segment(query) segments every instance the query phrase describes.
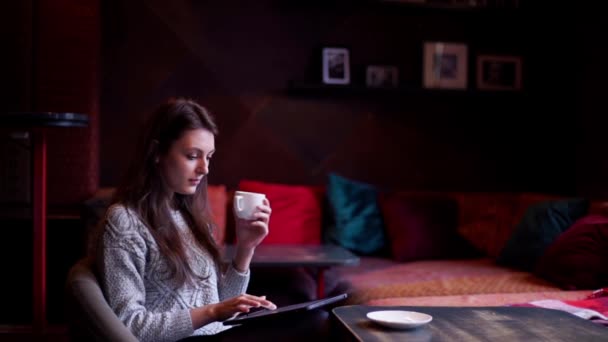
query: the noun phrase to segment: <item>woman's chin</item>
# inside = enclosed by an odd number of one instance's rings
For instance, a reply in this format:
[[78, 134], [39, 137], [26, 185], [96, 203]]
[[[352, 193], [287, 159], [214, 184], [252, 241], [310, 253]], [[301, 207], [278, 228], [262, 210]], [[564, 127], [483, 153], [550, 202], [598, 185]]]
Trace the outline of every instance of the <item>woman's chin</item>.
[[191, 195], [195, 194], [197, 187], [195, 186], [190, 186], [188, 187], [187, 187], [178, 191], [179, 194], [184, 195]]

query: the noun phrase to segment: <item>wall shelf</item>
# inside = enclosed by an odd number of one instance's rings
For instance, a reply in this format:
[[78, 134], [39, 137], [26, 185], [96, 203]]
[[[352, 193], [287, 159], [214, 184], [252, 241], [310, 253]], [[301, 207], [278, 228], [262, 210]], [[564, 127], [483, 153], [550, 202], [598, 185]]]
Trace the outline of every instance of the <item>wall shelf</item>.
[[371, 0], [379, 5], [395, 7], [400, 7], [412, 9], [458, 11], [471, 11], [516, 10], [521, 7], [520, 0], [509, 0], [505, 1], [485, 0], [470, 1], [466, 2], [462, 1], [434, 0], [419, 0], [415, 1], [409, 0]]
[[311, 81], [299, 81], [293, 80], [288, 83], [288, 95], [294, 96], [327, 97], [342, 98], [346, 97], [359, 98], [365, 97], [374, 98], [396, 98], [429, 97], [440, 97], [447, 98], [451, 97], [460, 98], [478, 97], [489, 98], [522, 98], [526, 96], [526, 91], [484, 91], [473, 89], [429, 89], [411, 86], [405, 86], [385, 88], [369, 88], [363, 85], [351, 84], [353, 85], [334, 85]]

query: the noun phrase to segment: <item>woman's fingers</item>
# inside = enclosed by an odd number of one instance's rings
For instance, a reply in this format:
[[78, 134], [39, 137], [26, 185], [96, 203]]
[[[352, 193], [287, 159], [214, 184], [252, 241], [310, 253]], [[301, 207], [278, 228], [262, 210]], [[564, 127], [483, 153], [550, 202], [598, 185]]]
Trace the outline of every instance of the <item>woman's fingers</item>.
[[254, 306], [261, 302], [265, 300], [265, 296], [257, 296], [245, 293], [237, 297], [237, 298], [240, 302], [245, 303], [251, 306]]
[[254, 220], [252, 221], [269, 221], [270, 217], [270, 214], [262, 212], [257, 212], [252, 216], [254, 216]]
[[[262, 229], [267, 229], [268, 226], [266, 222], [260, 221], [255, 221], [251, 223], [251, 226], [258, 227]], [[262, 234], [267, 232], [264, 231]]]
[[256, 206], [256, 208], [258, 212], [262, 212], [267, 214], [270, 215], [272, 211], [271, 207], [268, 205], [259, 205], [261, 206]]
[[241, 302], [239, 305], [244, 304], [250, 306], [246, 309], [249, 309], [249, 307], [259, 307], [261, 306], [272, 310], [276, 309], [276, 305], [270, 301], [265, 298], [267, 297], [263, 296], [256, 296], [247, 294], [243, 294], [242, 296], [236, 298], [239, 298]]
[[270, 310], [272, 310], [276, 309], [276, 305], [270, 301], [266, 299], [266, 296], [260, 296], [258, 297], [262, 300], [260, 302], [261, 306], [266, 308]]

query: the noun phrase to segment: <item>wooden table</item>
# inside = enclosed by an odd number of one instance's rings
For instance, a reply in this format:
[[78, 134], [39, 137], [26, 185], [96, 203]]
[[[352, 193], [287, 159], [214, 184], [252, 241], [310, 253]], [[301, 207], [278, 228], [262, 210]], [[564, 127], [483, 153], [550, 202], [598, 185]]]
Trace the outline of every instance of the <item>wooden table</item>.
[[33, 224], [33, 327], [35, 332], [43, 332], [46, 328], [46, 234], [47, 212], [47, 153], [46, 130], [61, 127], [87, 127], [89, 120], [88, 115], [71, 113], [35, 112], [20, 112], [16, 113], [0, 113], [0, 126], [14, 129], [28, 131], [31, 135], [33, 150], [33, 204], [32, 208]]
[[[251, 264], [254, 267], [309, 267], [316, 270], [317, 298], [324, 297], [325, 288], [324, 285], [324, 273], [328, 268], [336, 266], [355, 266], [359, 264], [359, 258], [347, 250], [341, 247], [333, 245], [306, 245], [261, 245], [256, 248]], [[223, 251], [223, 259], [228, 262], [231, 261], [235, 253], [234, 246], [228, 244]]]
[[[331, 310], [341, 324], [339, 331], [343, 339], [368, 342], [383, 341], [515, 341], [566, 341], [570, 342], [595, 341], [608, 341], [608, 328], [562, 311], [541, 308], [521, 307], [418, 307], [396, 306], [388, 307], [356, 305], [335, 308]], [[373, 322], [366, 317], [366, 313], [378, 310], [402, 310], [422, 312], [433, 316], [433, 320], [426, 325], [409, 330], [401, 330], [386, 328]]]

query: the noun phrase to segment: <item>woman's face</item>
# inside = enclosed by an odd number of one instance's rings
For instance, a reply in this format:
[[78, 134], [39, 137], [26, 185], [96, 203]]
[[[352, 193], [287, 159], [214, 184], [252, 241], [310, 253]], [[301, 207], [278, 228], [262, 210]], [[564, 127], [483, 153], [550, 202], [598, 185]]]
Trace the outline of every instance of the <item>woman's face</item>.
[[161, 155], [158, 160], [161, 174], [172, 191], [179, 194], [188, 195], [194, 194], [203, 177], [208, 174], [210, 160], [215, 150], [215, 141], [213, 133], [205, 129], [194, 129], [185, 131], [183, 135], [171, 145], [169, 150], [166, 155]]

